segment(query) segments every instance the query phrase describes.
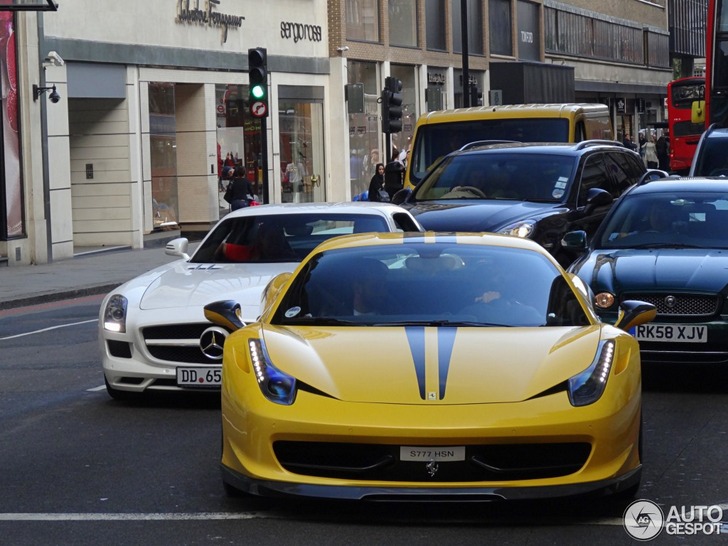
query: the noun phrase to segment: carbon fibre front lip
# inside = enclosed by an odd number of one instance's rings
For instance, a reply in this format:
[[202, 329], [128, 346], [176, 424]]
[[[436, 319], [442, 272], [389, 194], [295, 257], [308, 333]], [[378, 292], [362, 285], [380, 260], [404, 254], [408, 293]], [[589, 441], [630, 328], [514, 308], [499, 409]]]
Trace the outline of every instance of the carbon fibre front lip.
[[601, 481], [566, 485], [527, 487], [474, 487], [470, 488], [386, 487], [335, 486], [291, 483], [265, 480], [255, 480], [237, 473], [221, 464], [223, 482], [244, 493], [257, 496], [326, 498], [343, 500], [439, 502], [447, 500], [462, 502], [485, 502], [535, 500], [588, 495], [595, 496], [604, 496], [617, 494], [638, 485], [641, 479], [642, 465], [621, 476]]

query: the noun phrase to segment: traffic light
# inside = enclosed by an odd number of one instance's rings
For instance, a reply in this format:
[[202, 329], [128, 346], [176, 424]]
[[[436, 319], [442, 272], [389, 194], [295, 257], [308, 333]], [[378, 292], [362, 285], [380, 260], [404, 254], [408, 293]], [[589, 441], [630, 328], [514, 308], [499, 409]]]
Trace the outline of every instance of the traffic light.
[[402, 87], [402, 81], [391, 76], [385, 78], [385, 86], [382, 92], [381, 98], [382, 110], [382, 133], [399, 133], [402, 129], [402, 104], [403, 98], [401, 93]]
[[259, 47], [257, 48], [249, 48], [248, 53], [249, 77], [249, 106], [251, 114], [255, 117], [268, 117], [268, 90], [267, 49]]

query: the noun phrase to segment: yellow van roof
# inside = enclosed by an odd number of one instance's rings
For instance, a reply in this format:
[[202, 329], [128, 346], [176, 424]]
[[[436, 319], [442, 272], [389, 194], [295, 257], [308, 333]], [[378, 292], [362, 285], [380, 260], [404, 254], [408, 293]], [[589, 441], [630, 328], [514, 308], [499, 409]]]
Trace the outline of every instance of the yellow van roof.
[[567, 117], [579, 112], [587, 113], [609, 113], [606, 105], [598, 103], [570, 103], [566, 104], [521, 104], [490, 106], [483, 106], [434, 111], [421, 115], [417, 124], [450, 122], [462, 119], [485, 118], [512, 118], [516, 116], [527, 118], [550, 117]]

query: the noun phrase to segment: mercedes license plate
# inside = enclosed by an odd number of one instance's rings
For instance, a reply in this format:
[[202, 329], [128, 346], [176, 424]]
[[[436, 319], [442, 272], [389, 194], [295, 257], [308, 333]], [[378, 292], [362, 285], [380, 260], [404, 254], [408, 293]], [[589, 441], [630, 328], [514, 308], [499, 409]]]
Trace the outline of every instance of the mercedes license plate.
[[439, 462], [462, 461], [465, 460], [465, 446], [431, 447], [407, 446], [400, 446], [400, 460], [405, 461], [415, 461], [428, 462], [432, 461]]
[[637, 326], [634, 333], [634, 337], [640, 341], [662, 342], [701, 343], [707, 343], [707, 326], [703, 325], [660, 324], [647, 323]]
[[177, 385], [181, 387], [220, 387], [221, 383], [221, 366], [217, 367], [177, 367], [176, 374]]

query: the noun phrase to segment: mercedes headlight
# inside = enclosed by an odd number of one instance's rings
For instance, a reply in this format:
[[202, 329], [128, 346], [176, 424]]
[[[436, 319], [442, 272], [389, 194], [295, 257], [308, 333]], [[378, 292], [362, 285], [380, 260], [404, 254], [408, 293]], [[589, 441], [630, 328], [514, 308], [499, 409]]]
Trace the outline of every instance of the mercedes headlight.
[[585, 406], [596, 402], [604, 392], [614, 358], [615, 344], [614, 340], [609, 340], [600, 342], [594, 361], [586, 370], [574, 376], [568, 380], [568, 392], [570, 401], [573, 406]]
[[263, 395], [271, 401], [279, 404], [290, 405], [294, 402], [296, 393], [296, 379], [278, 370], [271, 362], [263, 343], [261, 339], [251, 339], [249, 342], [249, 348], [252, 364], [258, 385]]
[[530, 238], [534, 230], [535, 221], [530, 220], [523, 220], [505, 227], [498, 231], [498, 233], [515, 236], [522, 238]]
[[105, 308], [104, 313], [103, 325], [104, 329], [113, 332], [122, 333], [126, 333], [126, 321], [128, 301], [126, 297], [115, 293], [108, 301]]

